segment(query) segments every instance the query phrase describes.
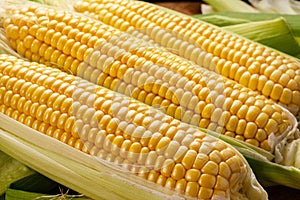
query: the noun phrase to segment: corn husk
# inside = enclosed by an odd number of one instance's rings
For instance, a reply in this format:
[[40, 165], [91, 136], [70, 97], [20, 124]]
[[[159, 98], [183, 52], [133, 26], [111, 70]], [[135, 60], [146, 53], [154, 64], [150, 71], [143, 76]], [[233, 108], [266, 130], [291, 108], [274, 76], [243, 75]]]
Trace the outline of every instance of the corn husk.
[[22, 198], [22, 200], [34, 200], [32, 199], [39, 200], [92, 200], [89, 198], [85, 197], [82, 195], [70, 195], [67, 193], [63, 193], [55, 195], [44, 194], [40, 193], [32, 192], [25, 191], [12, 189], [8, 189], [5, 196], [5, 200], [15, 200], [20, 198], [21, 196]]
[[282, 17], [267, 20], [253, 21], [249, 19], [230, 17], [223, 15], [216, 14], [214, 15], [196, 15], [195, 17], [205, 21], [224, 28], [224, 29], [247, 38], [251, 40], [262, 44], [285, 53], [295, 57], [299, 58], [300, 50], [299, 42], [292, 29], [286, 18]]
[[219, 11], [224, 11], [241, 12], [248, 12], [255, 13], [260, 12], [245, 2], [240, 0], [225, 0], [227, 1], [221, 0], [205, 0], [203, 1], [213, 7], [214, 10]]
[[249, 39], [260, 43], [285, 53], [296, 57], [300, 52], [300, 47], [291, 31], [286, 22], [285, 18], [282, 17], [270, 20], [259, 21], [227, 26], [223, 28], [227, 30], [243, 36]]
[[35, 173], [35, 172], [26, 166], [22, 163], [6, 154], [4, 152], [0, 151], [0, 196], [4, 194], [11, 184], [15, 182], [16, 181]]
[[199, 18], [217, 15], [218, 16], [225, 16], [225, 17], [241, 19], [246, 20], [255, 21], [270, 20], [282, 17], [286, 20], [287, 25], [288, 25], [292, 32], [292, 33], [295, 37], [300, 36], [300, 23], [299, 25], [300, 16], [298, 15], [283, 14], [269, 13], [255, 13], [255, 14], [247, 12], [247, 13], [238, 12], [222, 11], [221, 12], [213, 13], [205, 15], [194, 15], [194, 17]]

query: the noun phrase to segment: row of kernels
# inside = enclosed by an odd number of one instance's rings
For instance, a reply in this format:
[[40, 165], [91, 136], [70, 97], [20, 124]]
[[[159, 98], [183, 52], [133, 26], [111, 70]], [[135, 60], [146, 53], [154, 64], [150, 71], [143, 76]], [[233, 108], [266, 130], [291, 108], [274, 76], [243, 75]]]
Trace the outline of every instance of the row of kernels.
[[[103, 124], [103, 123], [102, 122], [102, 124]], [[103, 126], [103, 128], [104, 128], [104, 127]], [[78, 130], [78, 132], [79, 132], [79, 131]]]
[[[45, 93], [47, 96], [44, 95], [44, 93], [39, 95], [38, 96], [44, 97], [48, 97], [46, 99], [48, 100], [44, 101], [40, 99], [45, 99], [45, 98], [38, 99], [42, 104], [42, 102], [46, 103], [47, 102], [48, 105], [58, 109], [62, 104], [63, 109], [59, 108], [62, 110], [67, 110], [69, 109], [64, 106], [69, 105], [68, 107], [70, 107], [70, 101], [69, 97], [68, 100], [64, 95], [58, 97], [62, 97], [54, 101], [54, 98], [53, 100], [49, 100], [48, 98], [50, 98], [53, 93], [53, 92], [51, 93]], [[59, 91], [63, 92], [61, 85], [58, 89], [54, 87], [53, 87], [58, 80], [48, 78], [53, 83], [49, 82], [48, 86], [52, 84], [52, 89], [56, 89], [54, 90]], [[29, 94], [28, 90], [26, 93], [25, 90], [26, 88], [22, 87], [23, 89], [19, 92], [23, 95]], [[41, 92], [43, 88], [44, 87], [36, 87], [35, 90], [34, 94], [39, 91]], [[27, 77], [28, 81], [32, 81], [29, 76], [30, 76], [27, 72], [25, 75], [25, 79]], [[19, 84], [15, 84], [14, 89], [16, 91], [18, 91], [18, 86], [21, 87], [21, 85]], [[44, 82], [39, 82], [40, 78], [39, 80], [38, 78], [36, 82], [41, 84], [46, 83], [48, 79], [45, 79]], [[68, 87], [65, 89], [69, 88], [73, 89], [72, 85], [70, 88], [67, 84], [64, 84]], [[45, 92], [49, 91], [50, 90], [45, 90]], [[19, 81], [15, 82], [18, 83]], [[32, 87], [27, 88], [29, 89]], [[27, 96], [28, 98], [30, 97], [28, 96]], [[82, 102], [85, 103], [87, 102]], [[36, 73], [35, 75], [37, 75]], [[57, 97], [56, 95], [55, 97]], [[74, 95], [73, 97], [75, 97]]]
[[[250, 75], [252, 74], [245, 69], [242, 75], [240, 76], [236, 73], [235, 77], [229, 73], [231, 69], [231, 67], [230, 67], [226, 70], [224, 70], [226, 66], [230, 65], [225, 65], [225, 63], [222, 63], [222, 65], [219, 61], [217, 65], [218, 67], [218, 71], [219, 71], [224, 75], [238, 81], [242, 84], [254, 90], [258, 89], [261, 90], [264, 95], [269, 96], [273, 99], [276, 100], [282, 99], [285, 102], [286, 101], [288, 105], [288, 103], [292, 100], [284, 100], [282, 96], [286, 94], [288, 94], [287, 91], [283, 94], [282, 95], [282, 90], [284, 90], [282, 86], [276, 83], [274, 86], [274, 84], [271, 80], [273, 80], [275, 76], [272, 75], [270, 81], [267, 81], [259, 76], [255, 74]], [[292, 83], [295, 80], [291, 79], [290, 79], [288, 87], [289, 88], [291, 87]], [[286, 74], [282, 74], [283, 77]], [[289, 91], [290, 93], [293, 91]]]
[[[70, 52], [66, 49], [73, 49], [74, 48], [71, 48], [74, 44], [75, 41], [73, 39], [69, 39], [65, 38], [68, 36], [63, 37], [61, 34], [56, 37], [55, 34], [59, 34], [59, 32], [56, 32], [56, 33], [51, 29], [47, 31], [44, 27], [39, 28], [41, 29], [39, 29], [35, 28], [38, 30], [32, 33], [37, 36], [41, 37], [40, 35], [44, 35], [43, 40], [45, 37], [45, 42], [50, 44], [50, 43], [55, 46], [56, 46], [57, 41], [58, 42], [58, 47], [62, 47], [63, 46], [60, 50], [68, 51], [65, 53], [69, 53]], [[80, 42], [90, 43], [94, 44], [96, 42], [90, 42], [88, 38], [92, 35], [90, 33], [86, 41], [84, 38], [78, 38], [77, 37], [77, 41], [79, 39]], [[81, 53], [85, 52], [86, 48], [85, 49], [83, 45], [82, 48], [80, 46], [80, 50], [82, 50], [82, 52], [80, 51]], [[41, 34], [40, 33], [39, 30], [44, 31], [44, 32], [45, 33]], [[62, 41], [63, 43], [61, 44], [69, 44], [68, 45], [60, 45], [59, 45]], [[78, 35], [81, 32], [79, 32], [75, 34]], [[71, 47], [67, 48], [68, 46], [69, 45]], [[46, 34], [45, 30], [46, 31], [48, 32]], [[77, 35], [76, 37], [74, 38], [76, 39]], [[92, 40], [95, 41], [95, 39]], [[29, 42], [25, 43], [26, 44]], [[36, 24], [35, 26], [37, 26]], [[38, 32], [39, 34], [37, 34]], [[82, 33], [81, 35], [83, 35]], [[55, 35], [55, 39], [54, 37]], [[35, 44], [34, 46], [36, 46]], [[48, 38], [50, 39], [47, 39]]]
[[[67, 56], [70, 54], [74, 56], [75, 56], [79, 53], [70, 45], [74, 44], [70, 41], [71, 43], [67, 42], [65, 46], [62, 48], [62, 52], [44, 43], [42, 44], [36, 39], [34, 39], [32, 45], [28, 48], [26, 48], [23, 42], [19, 42], [17, 47], [17, 51], [22, 55], [31, 60], [47, 64], [47, 62], [57, 63], [57, 68], [62, 68], [66, 71], [70, 71], [74, 74], [79, 63], [78, 60], [75, 59], [70, 56]], [[28, 37], [32, 37], [30, 36], [25, 36]], [[64, 54], [62, 53], [66, 53], [66, 55]]]
[[20, 111], [12, 108], [12, 107], [4, 105], [1, 105], [0, 108], [0, 112], [1, 112], [10, 117], [28, 126], [40, 131], [41, 132], [52, 136], [55, 132], [57, 133], [61, 133], [61, 130], [57, 131], [51, 126], [48, 124], [44, 122], [40, 121], [35, 118]]
[[[142, 85], [145, 86], [145, 84], [140, 84]], [[150, 82], [153, 82], [153, 81], [150, 81]], [[140, 77], [142, 77], [140, 76]], [[149, 80], [147, 79], [147, 80]], [[128, 70], [127, 70], [128, 71]], [[128, 77], [128, 76], [127, 77]], [[148, 81], [149, 82], [149, 81]]]
[[[12, 104], [16, 103], [18, 110], [28, 115], [35, 117], [39, 120], [44, 121], [52, 125], [53, 126], [57, 126], [58, 128], [65, 129], [65, 131], [69, 132], [75, 131], [73, 125], [71, 125], [75, 123], [74, 118], [70, 118], [67, 113], [62, 113], [58, 110], [60, 109], [55, 110], [53, 105], [47, 105], [50, 107], [46, 107], [48, 106], [44, 104], [41, 105], [37, 102], [33, 102], [29, 99], [33, 99], [30, 97], [27, 101], [24, 96], [22, 97], [18, 94], [13, 95], [8, 91], [4, 97], [3, 102], [7, 104], [9, 103]], [[53, 98], [58, 98], [61, 96], [59, 95], [55, 95], [57, 96]], [[65, 111], [69, 108], [66, 108]]]
[[[19, 118], [17, 120], [24, 124], [33, 128], [47, 135], [55, 138], [76, 148], [80, 150], [82, 150], [83, 144], [80, 138], [79, 139], [75, 139], [79, 137], [74, 137], [70, 134], [72, 133], [65, 132], [61, 129], [57, 128], [54, 126], [44, 122], [37, 120], [33, 120], [35, 119], [31, 117], [33, 116], [29, 116], [25, 118], [21, 118], [27, 115], [23, 114], [21, 114]], [[27, 120], [31, 119], [32, 118], [31, 122]]]

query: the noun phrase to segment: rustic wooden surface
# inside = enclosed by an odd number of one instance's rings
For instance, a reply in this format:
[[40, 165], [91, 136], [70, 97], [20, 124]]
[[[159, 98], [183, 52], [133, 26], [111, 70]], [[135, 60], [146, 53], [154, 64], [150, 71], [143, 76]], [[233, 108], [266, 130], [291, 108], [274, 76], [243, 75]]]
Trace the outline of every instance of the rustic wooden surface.
[[[298, 190], [291, 188], [279, 185], [277, 186], [265, 187], [266, 192], [267, 191], [269, 198], [269, 200], [300, 200], [300, 190]], [[190, 15], [197, 14], [201, 13], [201, 5], [200, 1], [196, 2], [194, 1], [190, 2], [186, 1], [180, 2], [170, 2], [172, 1], [164, 2], [161, 1], [157, 2], [153, 2], [161, 6], [162, 6], [184, 13]]]
[[191, 1], [193, 2], [186, 1], [184, 2], [156, 2], [156, 4], [169, 8], [176, 11], [190, 15], [201, 13], [201, 3], [199, 2]]

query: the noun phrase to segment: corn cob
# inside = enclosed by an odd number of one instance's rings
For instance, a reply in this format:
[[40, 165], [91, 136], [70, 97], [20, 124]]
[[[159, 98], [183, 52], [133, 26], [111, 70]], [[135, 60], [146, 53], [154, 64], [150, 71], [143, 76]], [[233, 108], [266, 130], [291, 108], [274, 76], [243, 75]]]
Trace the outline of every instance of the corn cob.
[[88, 154], [92, 155], [116, 165], [120, 165], [129, 172], [162, 186], [169, 188], [187, 196], [203, 199], [231, 198], [239, 192], [248, 173], [244, 161], [232, 147], [223, 142], [173, 118], [151, 107], [125, 96], [119, 94], [58, 70], [37, 63], [25, 61], [12, 56], [0, 54], [0, 112], [30, 127]]
[[244, 141], [273, 153], [276, 145], [296, 126], [290, 120], [289, 113], [271, 101], [253, 91], [215, 73], [199, 67], [182, 58], [162, 49], [151, 46], [151, 43], [145, 42], [132, 37], [102, 23], [75, 13], [60, 11], [40, 6], [30, 6], [20, 9], [13, 9], [14, 14], [3, 23], [10, 44], [19, 53], [30, 60], [45, 63], [49, 63], [73, 74], [105, 87], [132, 97], [147, 104], [158, 107], [169, 115], [184, 122], [221, 133]]
[[206, 23], [186, 16], [165, 11], [157, 6], [145, 2], [130, 0], [81, 0], [74, 3], [74, 9], [79, 12], [82, 12], [102, 21], [123, 31], [131, 30], [135, 29], [148, 36], [161, 45], [201, 66], [216, 72], [258, 92], [278, 103], [284, 106], [295, 115], [300, 111], [300, 64], [295, 60], [261, 45], [231, 34]]

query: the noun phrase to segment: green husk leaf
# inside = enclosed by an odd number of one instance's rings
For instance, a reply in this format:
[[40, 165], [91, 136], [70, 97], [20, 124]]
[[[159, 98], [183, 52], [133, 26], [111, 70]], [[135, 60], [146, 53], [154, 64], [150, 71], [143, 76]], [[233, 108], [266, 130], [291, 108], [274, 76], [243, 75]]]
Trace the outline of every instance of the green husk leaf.
[[281, 165], [271, 162], [260, 160], [255, 157], [251, 157], [250, 155], [245, 155], [246, 158], [261, 184], [265, 186], [282, 185], [297, 189], [300, 189], [300, 171], [298, 168], [290, 166], [285, 166]]
[[210, 23], [220, 27], [232, 25], [241, 24], [246, 23], [251, 21], [249, 20], [240, 18], [236, 18], [230, 17], [219, 15], [215, 14], [217, 15], [197, 15], [197, 18], [202, 20], [208, 23]]
[[[298, 44], [300, 45], [300, 36], [296, 36], [294, 37]], [[298, 58], [300, 56], [299, 54]]]
[[[294, 32], [291, 28], [287, 20], [283, 17], [279, 17], [268, 20], [252, 21], [245, 23], [241, 20], [251, 20], [249, 19], [241, 18], [229, 17], [225, 15], [219, 15], [219, 13], [214, 15], [196, 15], [196, 18], [221, 27], [226, 30], [239, 35], [247, 38], [253, 41], [258, 42], [262, 44], [292, 56], [296, 58], [300, 58], [300, 39], [298, 42], [296, 37], [294, 36]], [[226, 24], [233, 24], [227, 26]]]
[[23, 178], [35, 173], [34, 171], [27, 167], [22, 163], [18, 161], [1, 151], [0, 152], [0, 196], [5, 193], [5, 192], [12, 183]]
[[235, 33], [243, 36], [249, 39], [260, 43], [288, 54], [293, 56], [297, 56], [300, 52], [300, 48], [297, 41], [295, 39], [284, 18], [280, 17], [275, 19], [240, 24], [228, 26], [223, 27], [224, 29]]
[[[219, 12], [211, 14], [204, 15], [205, 16], [215, 15], [216, 14], [219, 16], [224, 16], [232, 18], [236, 18], [243, 19], [247, 20], [254, 21], [271, 20], [280, 17], [284, 17], [286, 21], [286, 22], [291, 30], [293, 35], [297, 37], [298, 36], [300, 36], [300, 22], [299, 24], [300, 19], [300, 15], [279, 14], [269, 13], [254, 13], [256, 14], [250, 13], [243, 13], [238, 11], [236, 12]], [[194, 15], [195, 18], [200, 18], [200, 20], [203, 16], [203, 15]]]
[[40, 0], [28, 0], [31, 1], [41, 3], [43, 2]]
[[45, 196], [47, 196], [41, 193], [35, 193], [19, 190], [12, 189], [8, 189], [5, 196], [5, 200], [17, 200], [17, 199], [22, 200], [26, 200], [43, 199], [47, 199], [42, 197]]
[[219, 11], [223, 11], [240, 12], [249, 12], [256, 13], [259, 11], [257, 10], [248, 4], [240, 0], [205, 0], [203, 1], [210, 5], [214, 8], [214, 10]]
[[89, 200], [89, 198], [85, 197], [82, 195], [69, 195], [66, 193], [65, 193], [54, 195], [45, 194], [32, 192], [25, 191], [13, 189], [8, 189], [5, 196], [5, 200], [66, 200], [70, 199], [79, 200]]

